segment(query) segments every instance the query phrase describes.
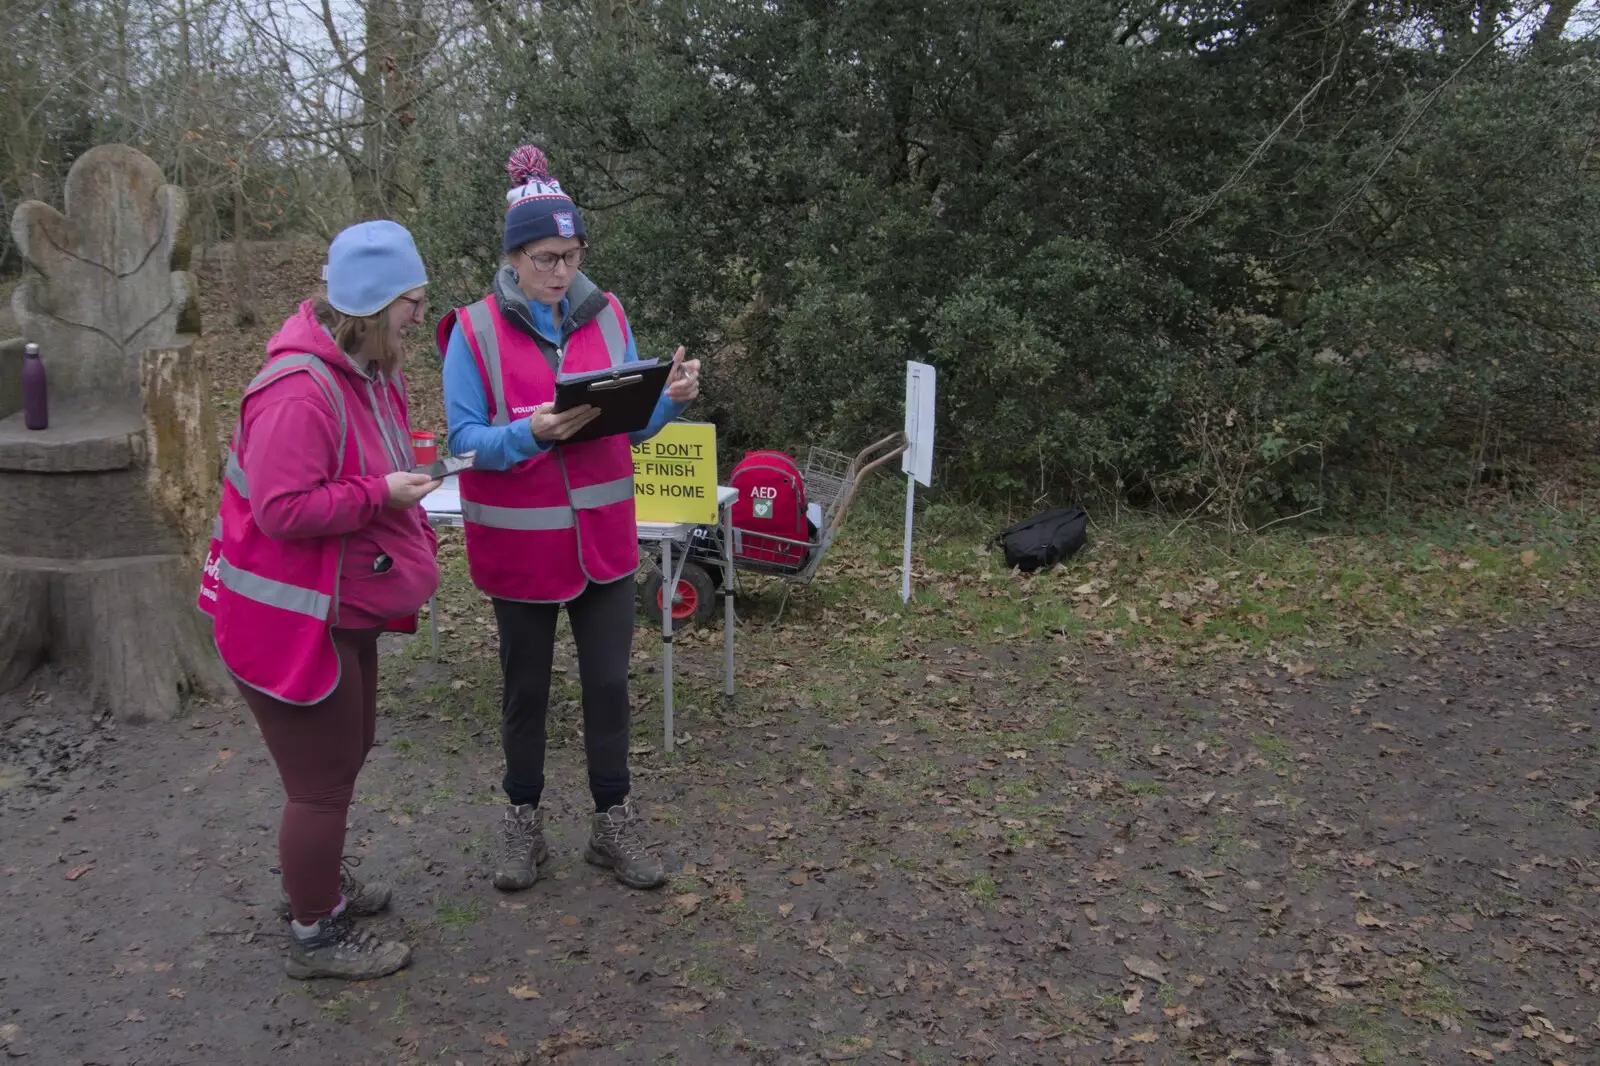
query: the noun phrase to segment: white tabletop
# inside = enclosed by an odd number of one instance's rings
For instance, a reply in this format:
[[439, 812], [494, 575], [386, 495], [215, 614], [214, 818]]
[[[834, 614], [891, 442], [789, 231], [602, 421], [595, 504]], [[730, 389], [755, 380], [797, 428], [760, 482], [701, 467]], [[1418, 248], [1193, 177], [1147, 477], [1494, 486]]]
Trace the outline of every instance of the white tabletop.
[[444, 478], [442, 485], [423, 499], [422, 504], [429, 516], [440, 515], [459, 516], [461, 512], [458, 478], [455, 474]]

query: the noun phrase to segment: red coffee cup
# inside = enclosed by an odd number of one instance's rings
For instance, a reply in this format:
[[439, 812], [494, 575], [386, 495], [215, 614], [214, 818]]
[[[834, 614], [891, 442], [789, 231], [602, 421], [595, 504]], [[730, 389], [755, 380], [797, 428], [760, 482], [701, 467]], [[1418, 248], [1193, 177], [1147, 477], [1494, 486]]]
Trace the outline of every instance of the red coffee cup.
[[418, 465], [433, 462], [438, 459], [438, 447], [434, 434], [421, 431], [412, 431], [411, 437], [415, 460]]

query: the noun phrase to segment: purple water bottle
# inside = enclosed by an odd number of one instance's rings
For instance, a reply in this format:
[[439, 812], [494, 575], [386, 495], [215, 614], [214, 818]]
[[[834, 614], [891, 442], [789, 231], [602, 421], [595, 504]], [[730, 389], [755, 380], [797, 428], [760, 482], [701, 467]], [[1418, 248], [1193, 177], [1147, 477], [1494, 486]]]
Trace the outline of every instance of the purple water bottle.
[[30, 430], [45, 430], [48, 426], [48, 409], [46, 375], [37, 344], [30, 343], [25, 346], [21, 383], [25, 427]]

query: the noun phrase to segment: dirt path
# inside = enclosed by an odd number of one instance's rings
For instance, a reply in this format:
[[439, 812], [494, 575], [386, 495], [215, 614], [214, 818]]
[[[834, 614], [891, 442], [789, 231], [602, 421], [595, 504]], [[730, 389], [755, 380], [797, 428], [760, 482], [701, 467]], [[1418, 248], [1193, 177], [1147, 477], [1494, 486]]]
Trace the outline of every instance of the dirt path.
[[[486, 671], [440, 671], [408, 650], [389, 657], [392, 691], [352, 821], [351, 848], [398, 889], [385, 930], [412, 940], [417, 958], [402, 976], [364, 986], [290, 983], [282, 975], [272, 873], [278, 786], [253, 730], [236, 710], [208, 709], [173, 727], [95, 729], [60, 705], [0, 704], [0, 830], [6, 917], [0, 985], [0, 1046], [24, 1063], [149, 1064], [614, 1062], [1539, 1063], [1600, 1061], [1593, 685], [1600, 658], [1589, 619], [1556, 614], [1548, 622], [1400, 651], [1350, 678], [1292, 677], [1259, 665], [1193, 683], [1149, 676], [1113, 653], [946, 648], [882, 666], [852, 710], [815, 702], [830, 663], [752, 663], [736, 709], [710, 711], [715, 647], [687, 644], [689, 742], [674, 761], [641, 750], [637, 791], [677, 880], [663, 893], [634, 894], [578, 862], [582, 754], [569, 705], [552, 758], [555, 875], [519, 897], [498, 894], [485, 879], [497, 802], [493, 683]], [[641, 709], [637, 745], [651, 749], [659, 722], [652, 705]], [[457, 621], [453, 647], [482, 642], [481, 621]], [[650, 649], [637, 662], [648, 688]]]

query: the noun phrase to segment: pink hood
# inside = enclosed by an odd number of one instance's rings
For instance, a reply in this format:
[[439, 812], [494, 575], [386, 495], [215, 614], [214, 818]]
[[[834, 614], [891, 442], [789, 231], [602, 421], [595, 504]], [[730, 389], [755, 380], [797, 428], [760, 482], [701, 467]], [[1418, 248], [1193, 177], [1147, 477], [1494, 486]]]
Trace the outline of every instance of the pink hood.
[[[356, 366], [316, 319], [310, 302], [305, 302], [268, 343], [268, 358], [309, 353], [321, 359], [342, 380], [347, 415], [366, 470], [362, 476], [341, 477], [338, 467], [338, 424], [311, 374], [289, 374], [246, 399], [237, 449], [250, 489], [251, 513], [261, 531], [278, 538], [344, 537], [336, 625], [345, 628], [375, 627], [414, 613], [437, 588], [436, 539], [421, 507], [398, 510], [387, 508], [386, 474], [412, 466], [406, 391], [402, 374], [387, 379]], [[393, 563], [380, 572], [373, 567], [383, 555]]]

